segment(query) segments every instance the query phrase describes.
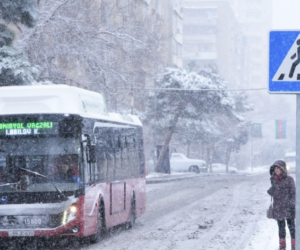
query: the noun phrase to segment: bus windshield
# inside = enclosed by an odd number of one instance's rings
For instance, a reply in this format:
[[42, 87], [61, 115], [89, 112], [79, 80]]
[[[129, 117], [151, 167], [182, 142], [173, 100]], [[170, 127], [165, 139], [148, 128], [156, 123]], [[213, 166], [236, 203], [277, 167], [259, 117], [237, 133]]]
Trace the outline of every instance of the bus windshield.
[[13, 137], [15, 138], [8, 138], [0, 139], [0, 192], [45, 192], [56, 191], [52, 182], [62, 191], [74, 191], [78, 189], [81, 183], [81, 174], [79, 161], [80, 149], [80, 143], [79, 139], [71, 138], [50, 137], [38, 138], [29, 137], [24, 138]]

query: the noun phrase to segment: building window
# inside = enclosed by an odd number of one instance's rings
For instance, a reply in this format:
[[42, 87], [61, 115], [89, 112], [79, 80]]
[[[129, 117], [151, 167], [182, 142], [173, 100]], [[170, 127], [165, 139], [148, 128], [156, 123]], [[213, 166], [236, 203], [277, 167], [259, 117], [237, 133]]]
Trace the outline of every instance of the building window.
[[248, 39], [247, 40], [251, 45], [251, 43], [254, 44], [261, 44], [262, 42], [262, 38], [257, 36], [250, 36], [246, 38]]
[[259, 10], [255, 10], [254, 9], [250, 10], [247, 10], [246, 15], [247, 18], [254, 19], [260, 19], [261, 17], [261, 12]]
[[261, 58], [263, 53], [262, 52], [261, 50], [257, 49], [253, 49], [252, 53], [254, 57], [259, 58]]
[[172, 41], [172, 45], [173, 55], [177, 55], [177, 42], [174, 38]]
[[217, 33], [217, 28], [214, 26], [208, 26], [190, 25], [184, 25], [183, 28], [184, 35], [212, 35]]
[[256, 71], [260, 71], [262, 69], [262, 65], [259, 63], [253, 63], [253, 69]]
[[199, 18], [206, 18], [210, 19], [213, 18], [217, 18], [217, 8], [205, 8], [201, 9], [191, 8], [192, 9], [185, 8], [184, 10], [184, 14], [185, 18], [190, 18], [188, 19], [194, 18], [192, 19]]
[[264, 0], [247, 0], [247, 4], [258, 5], [262, 5], [264, 2]]

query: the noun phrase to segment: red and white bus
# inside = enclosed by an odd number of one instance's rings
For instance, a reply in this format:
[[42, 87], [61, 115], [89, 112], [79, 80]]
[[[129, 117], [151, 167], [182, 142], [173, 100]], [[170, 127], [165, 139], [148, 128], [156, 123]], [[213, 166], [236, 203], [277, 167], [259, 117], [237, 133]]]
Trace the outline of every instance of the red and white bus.
[[103, 95], [97, 93], [64, 85], [49, 85], [47, 86], [33, 86], [1, 87], [0, 98], [0, 237], [49, 236], [67, 236], [90, 237], [91, 241], [96, 242], [101, 238], [104, 231], [109, 228], [124, 223], [132, 227], [136, 218], [142, 215], [146, 208], [146, 187], [142, 124], [136, 116], [108, 113]]

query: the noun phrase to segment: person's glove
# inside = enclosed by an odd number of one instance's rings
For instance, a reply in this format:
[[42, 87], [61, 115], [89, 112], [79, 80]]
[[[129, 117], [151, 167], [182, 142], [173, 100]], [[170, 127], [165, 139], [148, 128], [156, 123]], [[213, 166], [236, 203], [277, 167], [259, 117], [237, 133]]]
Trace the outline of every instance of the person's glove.
[[273, 186], [267, 190], [267, 193], [271, 196], [273, 197], [275, 192], [275, 187]]
[[290, 212], [292, 218], [295, 218], [295, 207], [293, 206], [289, 208], [289, 212]]

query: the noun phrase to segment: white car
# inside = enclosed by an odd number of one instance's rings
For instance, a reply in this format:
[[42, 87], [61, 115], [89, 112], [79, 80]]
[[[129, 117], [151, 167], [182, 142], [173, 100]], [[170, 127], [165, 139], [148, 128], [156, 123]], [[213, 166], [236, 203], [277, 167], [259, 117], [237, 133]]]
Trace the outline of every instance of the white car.
[[[213, 163], [212, 166], [212, 173], [226, 173], [226, 165], [221, 163]], [[238, 169], [234, 167], [228, 166], [228, 173], [232, 174], [236, 174], [240, 171]]]
[[171, 171], [180, 172], [188, 172], [186, 171], [198, 173], [203, 172], [207, 172], [206, 162], [203, 160], [197, 159], [193, 159], [187, 158], [184, 154], [180, 153], [172, 153], [170, 160], [170, 163]]
[[296, 152], [287, 152], [285, 155], [284, 159], [286, 163], [288, 172], [291, 173], [295, 173], [296, 161]]

